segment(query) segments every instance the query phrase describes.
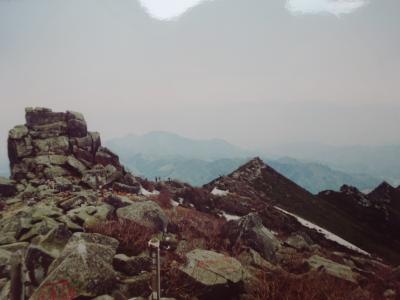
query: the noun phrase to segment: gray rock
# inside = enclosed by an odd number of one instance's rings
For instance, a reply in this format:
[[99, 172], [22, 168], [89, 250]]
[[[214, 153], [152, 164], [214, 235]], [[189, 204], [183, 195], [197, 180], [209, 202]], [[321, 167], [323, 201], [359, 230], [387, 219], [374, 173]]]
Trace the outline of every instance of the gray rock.
[[284, 242], [289, 246], [298, 250], [310, 250], [310, 246], [307, 242], [301, 235], [295, 234], [296, 235], [292, 235]]
[[223, 285], [230, 283], [240, 283], [244, 278], [244, 270], [240, 262], [234, 258], [218, 253], [211, 251], [199, 249], [195, 249], [186, 254], [187, 260], [186, 265], [180, 268], [180, 269], [196, 282], [208, 287]]
[[14, 196], [17, 192], [16, 185], [15, 181], [7, 179], [8, 178], [2, 177], [0, 175], [0, 197], [10, 197]]
[[15, 237], [15, 233], [11, 232], [4, 232], [0, 237], [0, 245], [12, 244], [13, 243], [17, 242], [16, 238]]
[[72, 119], [68, 120], [68, 132], [70, 137], [85, 137], [87, 134], [87, 126], [86, 122], [81, 120], [75, 119]]
[[75, 157], [87, 167], [92, 167], [94, 164], [94, 157], [93, 153], [84, 149], [77, 147], [79, 146], [74, 145], [72, 148], [72, 151]]
[[67, 124], [64, 120], [59, 122], [52, 123], [40, 125], [35, 125], [31, 127], [30, 134], [33, 138], [38, 139], [45, 139], [55, 137], [62, 135], [66, 136], [68, 133], [68, 129]]
[[59, 202], [59, 206], [65, 210], [70, 210], [74, 208], [77, 208], [83, 204], [90, 205], [95, 205], [97, 201], [97, 196], [93, 191], [87, 190], [83, 190], [85, 191], [78, 192], [73, 194], [72, 197], [68, 198], [60, 203]]
[[66, 225], [68, 229], [74, 232], [79, 231], [83, 231], [83, 228], [79, 225], [72, 221], [68, 216], [64, 215], [62, 216], [57, 218], [56, 220], [61, 223]]
[[62, 192], [67, 191], [71, 191], [73, 188], [73, 183], [68, 179], [64, 177], [58, 177], [54, 178], [55, 185], [55, 189], [58, 191]]
[[107, 204], [102, 204], [97, 206], [92, 206], [84, 205], [80, 207], [70, 210], [67, 214], [70, 219], [75, 222], [79, 224], [83, 224], [84, 228], [106, 220], [113, 210], [113, 207]]
[[70, 172], [66, 169], [59, 166], [53, 166], [49, 167], [44, 170], [44, 174], [47, 179], [53, 179], [57, 177], [69, 176], [70, 174]]
[[25, 111], [25, 116], [28, 127], [31, 127], [37, 125], [41, 125], [59, 122], [65, 122], [66, 120], [66, 115], [65, 113], [55, 112], [47, 108], [26, 108]]
[[94, 300], [115, 300], [115, 298], [109, 295], [102, 295], [100, 296], [99, 296], [93, 299]]
[[99, 148], [96, 153], [95, 158], [95, 162], [96, 164], [100, 164], [104, 166], [111, 165], [119, 170], [123, 169], [119, 162], [119, 156], [114, 153], [107, 148], [105, 147], [99, 147]]
[[117, 192], [121, 192], [133, 194], [138, 194], [140, 190], [140, 185], [141, 184], [137, 183], [134, 185], [128, 185], [117, 182], [114, 182], [112, 189]]
[[337, 263], [323, 257], [316, 255], [314, 255], [306, 260], [312, 269], [318, 270], [326, 273], [334, 277], [355, 283], [357, 283], [360, 276], [358, 273], [353, 272], [351, 268], [348, 266]]
[[100, 187], [103, 187], [119, 179], [122, 175], [123, 174], [114, 167], [115, 166], [109, 165], [105, 167], [101, 165], [96, 165], [91, 169], [84, 172], [84, 174], [82, 178], [82, 182], [94, 189], [96, 189]]
[[10, 268], [9, 267], [11, 256], [11, 252], [3, 249], [0, 249], [0, 278], [9, 277]]
[[[46, 278], [34, 293], [30, 299], [35, 300], [45, 299], [54, 292], [57, 299], [61, 299], [66, 296], [66, 292], [69, 292], [69, 299], [80, 297], [95, 297], [107, 293], [114, 285], [116, 281], [117, 275], [112, 267], [112, 261], [118, 246], [118, 241], [112, 238], [97, 234], [75, 233], [71, 238], [59, 257], [49, 266], [49, 274]], [[63, 283], [58, 289], [54, 287], [54, 283]]]
[[63, 155], [69, 153], [69, 142], [68, 137], [64, 136], [60, 136], [51, 138], [43, 139], [34, 139], [32, 142], [34, 146], [37, 155], [45, 154], [61, 154]]
[[143, 201], [141, 202], [134, 202], [133, 204], [117, 209], [116, 213], [118, 218], [130, 220], [149, 228], [158, 231], [162, 231], [167, 228], [168, 220], [167, 216], [158, 204], [152, 201]]
[[49, 266], [53, 262], [55, 258], [41, 247], [36, 245], [30, 245], [27, 250], [25, 258], [25, 263], [28, 273], [30, 280], [34, 286], [38, 286], [45, 278], [48, 272]]
[[96, 153], [101, 145], [101, 141], [100, 134], [97, 132], [89, 132], [90, 137], [91, 135], [92, 141], [92, 149], [93, 153]]
[[87, 125], [82, 114], [77, 112], [67, 111], [67, 115], [68, 131], [70, 137], [83, 137], [87, 136]]
[[28, 241], [35, 237], [39, 235], [44, 235], [46, 234], [53, 229], [57, 227], [58, 227], [59, 223], [54, 220], [50, 218], [44, 217], [39, 223], [35, 223], [29, 230], [29, 231], [23, 234], [19, 239], [20, 242]]
[[239, 242], [243, 242], [255, 250], [260, 253], [263, 258], [271, 262], [275, 262], [276, 258], [275, 252], [280, 248], [280, 243], [273, 234], [270, 230], [263, 226], [261, 218], [255, 213], [251, 213], [235, 221], [230, 221], [224, 226], [223, 230], [224, 234], [230, 241], [233, 245]]
[[28, 157], [32, 155], [34, 147], [33, 146], [31, 137], [29, 135], [17, 140], [12, 139], [8, 139], [8, 155], [11, 163], [14, 163], [25, 157]]
[[45, 236], [41, 236], [35, 243], [39, 246], [53, 257], [55, 258], [58, 257], [65, 246], [72, 235], [71, 231], [68, 228], [65, 224], [61, 224], [49, 231]]
[[82, 176], [85, 172], [87, 169], [87, 167], [81, 162], [74, 157], [73, 156], [69, 156], [67, 160], [67, 164], [75, 171], [80, 175]]
[[114, 258], [113, 263], [114, 269], [127, 275], [128, 275], [132, 276], [137, 275], [144, 271], [150, 271], [151, 269], [152, 263], [152, 259], [148, 256], [138, 256], [130, 257], [124, 254], [117, 254]]
[[0, 300], [6, 300], [10, 299], [11, 282], [9, 281], [7, 281], [1, 290], [0, 295]]
[[27, 127], [24, 125], [18, 125], [14, 127], [14, 128], [9, 131], [9, 135], [7, 136], [11, 139], [14, 139], [19, 140], [23, 138], [28, 135], [29, 132]]
[[78, 138], [79, 137], [73, 138], [70, 137], [70, 141], [72, 145], [76, 146], [91, 153], [93, 153], [93, 142], [92, 137], [90, 134], [86, 135], [86, 136]]
[[27, 242], [18, 242], [16, 243], [5, 245], [0, 246], [0, 249], [12, 252], [17, 252], [19, 250], [25, 251], [29, 245], [29, 243]]
[[151, 273], [147, 272], [146, 272], [139, 275], [122, 279], [118, 285], [117, 286], [118, 292], [119, 290], [122, 294], [130, 299], [134, 297], [143, 296], [148, 296], [151, 291], [150, 290], [151, 277], [152, 277]]

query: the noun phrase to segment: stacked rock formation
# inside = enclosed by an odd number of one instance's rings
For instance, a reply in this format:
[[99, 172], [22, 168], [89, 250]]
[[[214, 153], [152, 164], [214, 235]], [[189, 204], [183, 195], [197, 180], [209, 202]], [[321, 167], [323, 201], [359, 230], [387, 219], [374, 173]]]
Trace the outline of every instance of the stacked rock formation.
[[115, 189], [134, 191], [138, 190], [139, 186], [132, 175], [128, 174], [120, 163], [118, 156], [106, 148], [101, 146], [100, 133], [88, 131], [86, 122], [82, 114], [70, 111], [64, 112], [55, 112], [46, 108], [26, 108], [26, 124], [17, 126], [10, 130], [8, 138], [8, 153], [10, 161], [11, 178], [25, 185], [29, 183], [38, 184], [44, 180], [56, 180], [62, 178], [70, 180], [72, 184], [82, 184], [92, 188], [105, 187], [115, 184]]

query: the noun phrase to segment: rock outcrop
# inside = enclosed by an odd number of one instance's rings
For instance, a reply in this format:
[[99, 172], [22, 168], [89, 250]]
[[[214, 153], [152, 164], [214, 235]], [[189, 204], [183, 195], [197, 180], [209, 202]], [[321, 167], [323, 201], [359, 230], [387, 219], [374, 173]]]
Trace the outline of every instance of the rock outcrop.
[[[71, 238], [59, 257], [49, 266], [49, 274], [31, 297], [32, 300], [41, 299], [73, 299], [80, 296], [89, 297], [93, 297], [105, 293], [112, 288], [115, 283], [117, 276], [112, 267], [112, 262], [118, 246], [118, 241], [109, 237], [96, 234], [76, 233]], [[55, 294], [57, 298], [50, 298]]]
[[[110, 186], [115, 182], [122, 184], [124, 188], [130, 191], [138, 190], [137, 185], [131, 186], [132, 178], [126, 178], [127, 173], [119, 161], [118, 156], [108, 149], [101, 146], [100, 133], [88, 131], [86, 122], [82, 114], [75, 112], [54, 112], [46, 108], [26, 108], [26, 125], [19, 125], [10, 130], [8, 138], [8, 153], [10, 161], [11, 178], [25, 186], [31, 181], [36, 185], [43, 184], [46, 180], [57, 181], [59, 189], [71, 189], [72, 185], [64, 182], [59, 184], [60, 178], [68, 178], [72, 184], [77, 184], [81, 183], [91, 188], [97, 188], [101, 186]], [[0, 180], [0, 192], [4, 190]], [[117, 185], [118, 189], [122, 187]]]
[[226, 224], [224, 228], [224, 232], [231, 242], [234, 245], [238, 243], [243, 243], [247, 245], [257, 251], [266, 260], [274, 262], [276, 258], [275, 255], [276, 252], [280, 246], [280, 242], [276, 239], [272, 232], [263, 226], [261, 218], [257, 214], [253, 213], [243, 217], [236, 221], [230, 221]]

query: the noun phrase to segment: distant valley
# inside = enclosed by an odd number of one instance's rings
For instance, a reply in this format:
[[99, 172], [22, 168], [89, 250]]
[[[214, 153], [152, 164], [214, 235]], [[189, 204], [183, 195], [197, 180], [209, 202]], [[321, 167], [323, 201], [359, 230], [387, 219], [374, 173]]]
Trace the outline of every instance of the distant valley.
[[371, 176], [365, 173], [339, 171], [326, 164], [298, 160], [288, 157], [273, 159], [262, 153], [254, 151], [244, 150], [221, 139], [203, 140], [194, 140], [166, 132], [152, 132], [143, 136], [131, 135], [106, 142], [108, 147], [120, 155], [121, 160], [126, 166], [139, 175], [152, 179], [156, 177], [176, 179], [187, 182], [193, 185], [200, 186], [209, 182], [217, 177], [228, 174], [253, 157], [258, 155], [271, 166], [284, 175], [312, 193], [317, 193], [323, 190], [339, 190], [343, 184], [349, 184], [355, 186], [361, 190], [370, 190], [385, 179], [378, 176]]

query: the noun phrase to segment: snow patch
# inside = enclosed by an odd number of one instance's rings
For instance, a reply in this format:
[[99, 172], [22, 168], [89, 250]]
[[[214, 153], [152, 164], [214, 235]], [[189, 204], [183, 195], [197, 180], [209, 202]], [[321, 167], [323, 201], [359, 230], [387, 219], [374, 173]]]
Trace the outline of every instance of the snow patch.
[[152, 192], [149, 191], [142, 187], [141, 186], [140, 193], [145, 196], [159, 195], [160, 193], [159, 191], [155, 190]]
[[222, 212], [222, 216], [228, 221], [234, 220], [238, 220], [242, 217], [241, 216], [229, 214], [223, 211]]
[[273, 206], [277, 209], [281, 211], [286, 214], [290, 215], [296, 218], [302, 225], [311, 229], [314, 229], [320, 233], [324, 235], [325, 238], [335, 242], [347, 248], [358, 252], [362, 254], [370, 256], [370, 254], [340, 237], [319, 226], [308, 221], [302, 218], [283, 209], [276, 206]]
[[171, 205], [174, 207], [176, 207], [180, 205], [180, 203], [172, 199], [170, 199]]
[[213, 187], [215, 188], [211, 191], [211, 195], [212, 194], [216, 196], [225, 196], [229, 194], [229, 191], [227, 191], [221, 190], [216, 187]]

